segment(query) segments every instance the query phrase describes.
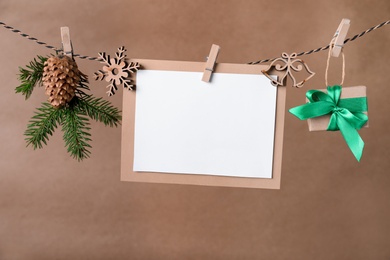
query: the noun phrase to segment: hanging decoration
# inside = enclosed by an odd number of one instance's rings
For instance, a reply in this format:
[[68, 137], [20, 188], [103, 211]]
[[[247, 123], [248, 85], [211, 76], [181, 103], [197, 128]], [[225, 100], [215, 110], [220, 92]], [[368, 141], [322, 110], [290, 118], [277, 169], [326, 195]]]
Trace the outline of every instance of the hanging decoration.
[[[109, 82], [107, 94], [113, 96], [119, 85], [131, 90], [135, 87], [130, 76], [140, 68], [140, 64], [127, 61], [124, 47], [120, 47], [114, 58], [110, 58], [105, 52], [99, 53], [99, 57], [93, 57], [77, 54], [73, 54], [72, 50], [59, 49], [20, 31], [0, 21], [0, 25], [6, 29], [38, 44], [55, 51], [56, 55], [49, 57], [38, 56], [24, 68], [20, 68], [20, 77], [21, 85], [16, 88], [16, 92], [24, 95], [26, 99], [30, 97], [36, 86], [44, 86], [48, 101], [42, 104], [30, 121], [25, 132], [27, 144], [33, 146], [34, 149], [43, 147], [47, 142], [57, 126], [61, 126], [64, 133], [64, 141], [69, 153], [79, 161], [90, 156], [90, 135], [89, 118], [103, 123], [109, 126], [116, 126], [120, 123], [121, 117], [118, 109], [114, 107], [107, 101], [87, 93], [89, 89], [87, 76], [79, 71], [74, 57], [104, 63], [103, 69], [94, 73], [94, 78], [99, 81], [104, 79]], [[344, 100], [350, 97], [340, 97], [341, 89], [346, 90], [339, 85], [328, 88], [328, 93], [315, 91], [309, 91], [307, 95], [309, 103], [298, 108], [294, 108], [289, 111], [302, 119], [310, 118], [307, 113], [312, 117], [316, 113], [306, 112], [315, 107], [321, 106], [321, 112], [308, 121], [326, 117], [320, 114], [324, 113], [331, 117], [327, 130], [341, 130], [356, 158], [360, 160], [364, 144], [362, 140], [358, 138], [357, 132], [368, 119], [360, 113], [366, 114], [366, 102], [356, 98], [352, 103], [358, 102], [361, 106], [350, 108]], [[389, 19], [350, 38], [338, 37], [347, 33], [339, 29], [335, 36], [337, 40], [326, 46], [303, 52], [289, 54], [283, 53], [280, 58], [265, 59], [247, 63], [252, 65], [271, 62], [270, 66], [263, 72], [276, 86], [280, 86], [287, 77], [291, 77], [294, 87], [302, 87], [305, 82], [315, 75], [309, 68], [308, 65], [296, 57], [311, 54], [330, 49], [338, 53], [342, 46], [386, 25], [390, 24]], [[272, 69], [286, 72], [278, 81], [271, 78], [268, 73]], [[303, 80], [298, 82], [295, 78], [295, 73], [304, 70], [310, 75]], [[351, 114], [359, 119], [350, 120]], [[322, 108], [323, 103], [328, 101], [326, 108]], [[347, 140], [350, 136], [354, 141]], [[68, 46], [71, 46], [69, 38]], [[348, 122], [349, 126], [345, 126]]]
[[[267, 69], [262, 71], [262, 72], [267, 78], [271, 80], [272, 85], [277, 86], [285, 85], [285, 81], [288, 75], [293, 82], [292, 86], [298, 88], [302, 87], [304, 83], [316, 74], [310, 70], [308, 66], [304, 61], [300, 59], [296, 59], [297, 55], [295, 52], [290, 55], [286, 54], [288, 53], [283, 52], [280, 58], [275, 59], [269, 66]], [[306, 71], [310, 75], [305, 79], [299, 82], [297, 82], [292, 72], [299, 72], [303, 70], [304, 67]], [[284, 71], [284, 75], [276, 79], [275, 79], [268, 74], [268, 72], [273, 69], [280, 71]]]
[[330, 115], [330, 118], [326, 118], [329, 122], [326, 131], [335, 131], [340, 130], [348, 146], [357, 160], [360, 161], [363, 151], [364, 143], [358, 132], [368, 121], [368, 117], [365, 113], [367, 110], [367, 97], [361, 97], [340, 99], [342, 87], [337, 85], [327, 88], [327, 93], [317, 90], [309, 90], [306, 94], [309, 103], [296, 107], [290, 109], [289, 112], [302, 120], [321, 117], [326, 115]]
[[[347, 144], [357, 161], [361, 160], [364, 147], [364, 142], [357, 131], [368, 123], [367, 109], [367, 99], [365, 95], [365, 86], [345, 88], [350, 93], [341, 98], [343, 88], [342, 87], [345, 77], [345, 56], [341, 45], [337, 43], [340, 37], [345, 37], [347, 31], [343, 29], [343, 25], [349, 27], [349, 20], [344, 19], [341, 24], [330, 44], [327, 61], [325, 76], [325, 82], [327, 86], [327, 91], [315, 90], [311, 90], [307, 91], [306, 96], [308, 103], [303, 105], [292, 108], [288, 111], [303, 121], [309, 119], [309, 129], [319, 130], [336, 131], [340, 130]], [[328, 86], [328, 75], [330, 60], [331, 56], [338, 57], [341, 52], [342, 56], [342, 77], [340, 85]], [[322, 128], [327, 122], [327, 126], [324, 130]]]
[[135, 73], [141, 66], [136, 62], [127, 62], [125, 51], [126, 51], [124, 45], [117, 50], [115, 58], [110, 58], [110, 56], [103, 52], [98, 55], [106, 66], [103, 66], [103, 70], [99, 70], [94, 73], [95, 80], [101, 80], [105, 79], [110, 84], [106, 87], [109, 89], [107, 92], [109, 96], [113, 96], [118, 88], [118, 86], [122, 84], [124, 88], [129, 90], [133, 90], [134, 86], [130, 77], [130, 73]]
[[[59, 54], [48, 57], [39, 56], [32, 61], [24, 68], [20, 68], [19, 80], [21, 81], [21, 85], [16, 88], [16, 93], [21, 93], [27, 100], [37, 86], [44, 86], [46, 95], [48, 95], [48, 102], [44, 102], [37, 110], [27, 126], [25, 133], [27, 145], [31, 145], [35, 149], [42, 148], [53, 134], [57, 126], [61, 126], [63, 133], [63, 137], [67, 150], [71, 156], [79, 161], [89, 157], [91, 145], [89, 143], [91, 139], [89, 118], [100, 122], [111, 127], [119, 125], [121, 118], [119, 110], [107, 101], [87, 93], [89, 90], [87, 76], [78, 70], [78, 67], [71, 55], [72, 51], [62, 50]], [[69, 41], [68, 46], [72, 46]]]

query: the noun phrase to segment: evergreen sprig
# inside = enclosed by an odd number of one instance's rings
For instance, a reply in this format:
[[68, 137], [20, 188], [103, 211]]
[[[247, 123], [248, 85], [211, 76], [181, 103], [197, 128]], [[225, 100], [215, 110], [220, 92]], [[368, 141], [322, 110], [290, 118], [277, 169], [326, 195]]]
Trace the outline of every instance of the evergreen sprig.
[[104, 125], [112, 127], [114, 126], [117, 127], [120, 123], [121, 119], [120, 112], [116, 107], [112, 106], [110, 102], [105, 100], [101, 98], [96, 98], [90, 95], [80, 98], [77, 100], [79, 108], [87, 115], [92, 119], [103, 123]]
[[41, 56], [36, 57], [38, 58], [33, 58], [35, 59], [28, 64], [30, 65], [26, 65], [26, 68], [19, 67], [20, 74], [19, 75], [19, 80], [21, 81], [21, 85], [15, 88], [16, 93], [20, 93], [24, 95], [26, 100], [30, 97], [34, 89], [34, 87], [41, 84], [43, 72], [44, 64], [47, 59], [48, 58]]
[[[88, 158], [92, 152], [88, 149], [92, 147], [89, 143], [91, 139], [89, 118], [101, 122], [107, 126], [116, 127], [120, 124], [121, 118], [120, 111], [109, 102], [101, 98], [96, 98], [85, 92], [89, 90], [87, 76], [81, 73], [81, 79], [72, 100], [67, 104], [60, 108], [53, 107], [50, 103], [44, 102], [37, 110], [27, 126], [25, 133], [27, 146], [32, 146], [34, 150], [38, 148], [42, 148], [53, 134], [57, 126], [61, 126], [63, 133], [63, 139], [66, 147], [71, 156], [79, 161]], [[42, 84], [42, 77], [44, 65], [47, 58], [39, 56], [30, 62], [26, 69], [20, 68], [21, 73], [19, 78], [22, 84], [16, 88], [16, 93], [22, 93], [27, 100], [31, 95], [35, 86]]]
[[[92, 147], [88, 142], [92, 140], [88, 137], [92, 136], [89, 132], [90, 128], [89, 125], [89, 121], [84, 112], [77, 106], [77, 102], [73, 102], [73, 103], [65, 109], [63, 109], [62, 126], [62, 131], [64, 132], [63, 139], [68, 152], [72, 155], [72, 157], [80, 161], [90, 156], [90, 151], [87, 149]], [[73, 99], [77, 99], [76, 97]]]
[[44, 143], [46, 145], [50, 135], [51, 137], [54, 131], [57, 126], [57, 124], [61, 124], [62, 114], [62, 110], [56, 109], [50, 104], [45, 101], [40, 108], [38, 108], [34, 115], [29, 122], [27, 129], [24, 134], [26, 135], [27, 146], [32, 145], [33, 149], [42, 148]]
[[90, 89], [88, 85], [87, 86], [88, 82], [89, 84], [87, 76], [85, 74], [81, 73], [80, 76], [80, 81], [78, 86], [75, 91], [76, 96], [80, 97], [84, 97], [89, 96], [85, 91], [90, 91]]

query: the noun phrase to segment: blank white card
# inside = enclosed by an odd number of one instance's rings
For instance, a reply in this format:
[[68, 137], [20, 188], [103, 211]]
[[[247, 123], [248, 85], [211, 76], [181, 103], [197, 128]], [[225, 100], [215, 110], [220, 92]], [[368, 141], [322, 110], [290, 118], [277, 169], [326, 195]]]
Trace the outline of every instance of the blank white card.
[[271, 85], [269, 80], [264, 75], [242, 74], [214, 73], [210, 83], [201, 81], [202, 73], [198, 72], [164, 71], [156, 70], [139, 70], [137, 74], [134, 153], [133, 171], [162, 172], [184, 174], [200, 174], [239, 177], [264, 178], [272, 178], [276, 101], [277, 88]]

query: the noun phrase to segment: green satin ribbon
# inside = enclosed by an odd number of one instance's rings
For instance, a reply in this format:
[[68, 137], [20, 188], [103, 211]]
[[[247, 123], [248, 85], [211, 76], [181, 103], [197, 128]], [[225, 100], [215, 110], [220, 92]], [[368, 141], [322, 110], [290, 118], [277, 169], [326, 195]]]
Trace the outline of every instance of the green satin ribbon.
[[307, 91], [306, 96], [309, 101], [309, 103], [289, 109], [291, 110], [288, 111], [303, 121], [304, 120], [329, 114], [331, 115], [327, 130], [330, 131], [335, 131], [340, 130], [347, 144], [357, 160], [360, 161], [363, 151], [364, 143], [357, 130], [361, 129], [368, 120], [368, 116], [363, 112], [367, 111], [367, 98], [365, 97], [339, 99], [343, 88], [337, 85], [332, 87], [328, 86], [327, 89], [327, 94], [318, 90], [311, 90]]

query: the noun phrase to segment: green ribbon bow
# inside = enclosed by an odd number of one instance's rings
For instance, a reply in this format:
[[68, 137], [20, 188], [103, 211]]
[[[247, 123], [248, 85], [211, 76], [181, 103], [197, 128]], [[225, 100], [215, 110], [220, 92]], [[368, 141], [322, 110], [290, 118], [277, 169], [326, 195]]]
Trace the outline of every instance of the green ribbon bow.
[[311, 90], [307, 91], [306, 96], [309, 101], [309, 103], [289, 109], [291, 110], [288, 111], [303, 121], [304, 120], [329, 114], [331, 115], [327, 130], [328, 131], [335, 131], [340, 130], [347, 144], [357, 160], [360, 161], [364, 146], [364, 142], [359, 135], [357, 130], [361, 129], [368, 120], [368, 116], [363, 112], [367, 111], [367, 98], [365, 97], [339, 99], [343, 88], [337, 85], [332, 87], [328, 86], [327, 89], [327, 94], [318, 90]]

